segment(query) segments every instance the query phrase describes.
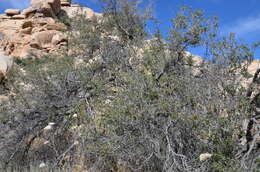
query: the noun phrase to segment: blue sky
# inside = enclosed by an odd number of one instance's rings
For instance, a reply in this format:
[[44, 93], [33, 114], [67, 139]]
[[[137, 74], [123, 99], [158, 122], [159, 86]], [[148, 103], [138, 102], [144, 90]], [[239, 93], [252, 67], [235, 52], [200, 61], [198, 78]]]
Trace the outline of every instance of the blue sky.
[[[161, 28], [163, 31], [163, 33], [167, 33], [170, 26], [170, 20], [176, 12], [179, 6], [183, 5], [190, 6], [194, 9], [200, 9], [204, 11], [206, 15], [211, 16], [218, 16], [220, 25], [220, 32], [224, 35], [230, 32], [235, 32], [239, 39], [249, 44], [250, 44], [256, 41], [260, 41], [260, 0], [153, 0], [155, 9], [154, 14], [158, 19], [161, 23]], [[22, 9], [27, 7], [29, 3], [29, 0], [0, 0], [0, 13], [3, 13], [4, 9], [9, 8], [17, 8]], [[75, 3], [79, 3], [100, 12], [100, 7], [96, 0], [74, 0]], [[257, 51], [256, 55], [259, 59], [260, 55], [260, 51]], [[149, 1], [147, 0], [143, 0], [144, 2]], [[197, 54], [201, 54], [198, 51]]]

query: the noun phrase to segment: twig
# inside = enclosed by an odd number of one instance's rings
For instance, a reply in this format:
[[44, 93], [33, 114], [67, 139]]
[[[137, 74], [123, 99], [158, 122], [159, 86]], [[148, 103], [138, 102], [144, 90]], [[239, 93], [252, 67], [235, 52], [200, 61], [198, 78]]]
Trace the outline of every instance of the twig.
[[253, 140], [250, 145], [250, 148], [249, 149], [243, 157], [242, 156], [243, 161], [247, 158], [252, 151], [255, 144], [256, 140], [259, 136], [260, 132], [260, 130], [254, 135]]
[[68, 149], [57, 158], [57, 162], [56, 163], [53, 167], [53, 168], [59, 164], [65, 157], [68, 152], [73, 148], [74, 148], [74, 145], [75, 147], [78, 143], [76, 140]]

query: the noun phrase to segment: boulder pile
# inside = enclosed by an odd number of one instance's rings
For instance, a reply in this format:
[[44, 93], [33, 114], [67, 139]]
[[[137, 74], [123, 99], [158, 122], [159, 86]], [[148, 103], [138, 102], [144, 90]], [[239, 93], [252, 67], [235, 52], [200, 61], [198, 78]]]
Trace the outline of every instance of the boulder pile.
[[71, 0], [61, 0], [61, 6], [70, 6], [71, 4]]
[[20, 10], [16, 9], [7, 9], [6, 8], [5, 13], [7, 16], [12, 16], [19, 15], [20, 14]]
[[0, 41], [0, 47], [5, 51], [6, 55], [13, 56], [20, 58], [26, 58], [32, 55], [37, 57], [45, 55], [49, 53], [57, 53], [62, 50], [66, 49], [68, 40], [66, 35], [66, 31], [68, 31], [68, 27], [65, 24], [58, 20], [58, 16], [64, 15], [68, 17], [74, 17], [78, 14], [84, 14], [88, 19], [96, 15], [100, 15], [88, 8], [80, 6], [76, 4], [71, 4], [71, 0], [31, 0], [29, 7], [23, 10], [15, 9], [9, 9], [5, 10], [5, 14], [0, 14], [0, 34], [3, 34], [3, 38]]
[[0, 83], [2, 83], [6, 78], [7, 73], [8, 73], [11, 68], [13, 64], [13, 59], [11, 57], [7, 56], [6, 57], [0, 49]]

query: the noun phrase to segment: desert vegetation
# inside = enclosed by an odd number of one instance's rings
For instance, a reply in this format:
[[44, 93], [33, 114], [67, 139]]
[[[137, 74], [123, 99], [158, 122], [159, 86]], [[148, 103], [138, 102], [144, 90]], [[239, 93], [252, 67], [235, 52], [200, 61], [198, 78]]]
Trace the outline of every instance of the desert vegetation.
[[[204, 15], [202, 11], [184, 7], [172, 18], [172, 25], [166, 39], [158, 28], [154, 34], [147, 33], [145, 28], [147, 21], [155, 21], [150, 8], [140, 9], [137, 1], [119, 0], [102, 0], [103, 12], [102, 18], [87, 19], [79, 15], [73, 19], [59, 18], [69, 27], [68, 36], [68, 47], [62, 55], [47, 55], [39, 58], [15, 59], [15, 65], [4, 84], [1, 85], [1, 94], [7, 94], [10, 99], [0, 102], [0, 159], [1, 171], [107, 171], [130, 172], [134, 171], [161, 172], [235, 172], [260, 171], [258, 118], [260, 105], [259, 83], [260, 79], [260, 68], [253, 75], [248, 73], [248, 67], [254, 58], [254, 52], [258, 47], [257, 43], [251, 46], [240, 43], [232, 32], [227, 38], [219, 35], [217, 18]], [[204, 47], [205, 55], [203, 59], [186, 52], [195, 47]]]

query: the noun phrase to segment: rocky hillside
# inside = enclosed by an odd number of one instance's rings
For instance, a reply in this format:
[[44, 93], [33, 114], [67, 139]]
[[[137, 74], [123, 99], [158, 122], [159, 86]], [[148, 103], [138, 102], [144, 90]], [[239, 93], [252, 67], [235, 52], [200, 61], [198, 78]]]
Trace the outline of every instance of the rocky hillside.
[[5, 14], [0, 15], [0, 32], [3, 38], [2, 38], [0, 43], [1, 47], [5, 52], [7, 56], [8, 55], [21, 58], [25, 58], [31, 55], [40, 56], [45, 55], [49, 53], [57, 53], [66, 47], [68, 42], [68, 39], [66, 35], [66, 31], [68, 30], [68, 26], [67, 26], [58, 19], [65, 18], [72, 18], [79, 14], [84, 15], [88, 18], [92, 18], [94, 16], [100, 16], [100, 14], [96, 13], [92, 10], [88, 8], [80, 6], [76, 4], [70, 4], [70, 1], [50, 0], [32, 0], [29, 7], [23, 10], [15, 9], [9, 9], [5, 10]]
[[[253, 50], [237, 41], [233, 37], [222, 39], [216, 35], [216, 23], [199, 11], [185, 8], [173, 19], [168, 38], [163, 38], [160, 31], [152, 34], [146, 32], [145, 25], [150, 18], [150, 10], [140, 11], [138, 1], [118, 0], [102, 0], [103, 14], [96, 13], [91, 9], [74, 4], [69, 0], [31, 0], [29, 7], [23, 10], [15, 9], [8, 9], [0, 17], [0, 171], [39, 171], [142, 172], [215, 172], [238, 171], [244, 172], [259, 170], [260, 142], [259, 126], [260, 116], [260, 61], [253, 59]], [[206, 46], [205, 58], [191, 54], [188, 49]]]

